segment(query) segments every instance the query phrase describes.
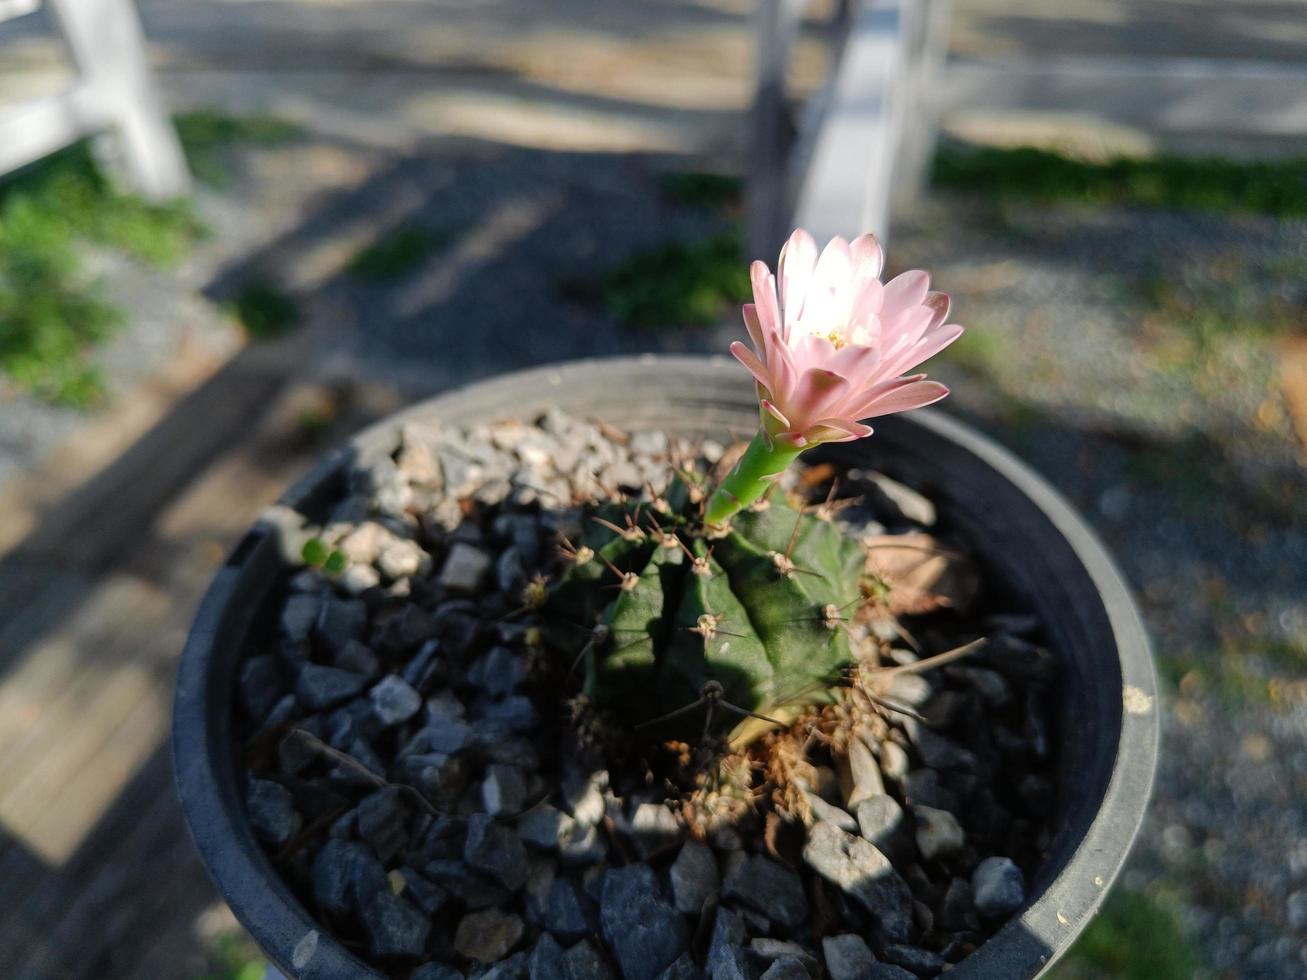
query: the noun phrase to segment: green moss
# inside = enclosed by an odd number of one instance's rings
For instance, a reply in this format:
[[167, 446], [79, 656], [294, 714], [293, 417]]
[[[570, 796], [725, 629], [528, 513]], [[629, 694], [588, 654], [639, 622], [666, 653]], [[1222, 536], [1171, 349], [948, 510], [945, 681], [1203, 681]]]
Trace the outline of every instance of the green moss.
[[302, 410], [297, 418], [297, 426], [300, 434], [307, 444], [312, 445], [318, 444], [327, 436], [336, 417], [334, 409], [330, 406], [316, 406]]
[[1298, 254], [1286, 254], [1273, 257], [1267, 260], [1264, 267], [1266, 273], [1272, 277], [1278, 279], [1299, 282], [1307, 281], [1307, 256]]
[[[178, 262], [206, 232], [188, 201], [153, 204], [117, 189], [98, 168], [88, 143], [81, 142], [0, 181], [0, 369], [18, 388], [57, 403], [85, 408], [103, 396], [103, 384], [90, 358], [94, 345], [111, 335], [125, 317], [105, 300], [103, 290], [83, 273], [79, 249], [89, 243], [162, 268]], [[199, 180], [219, 184], [227, 180], [221, 153], [234, 144], [272, 146], [297, 138], [298, 126], [267, 116], [231, 116], [204, 110], [180, 115], [174, 119], [191, 168]], [[295, 319], [293, 301], [257, 283], [237, 297], [236, 309], [253, 336], [266, 336], [284, 329]]]
[[258, 280], [242, 285], [228, 306], [250, 336], [255, 339], [270, 339], [283, 335], [295, 326], [299, 319], [299, 309], [295, 299], [270, 282]]
[[1221, 659], [1220, 670], [1216, 680], [1218, 698], [1228, 710], [1264, 709], [1270, 704], [1271, 690], [1269, 680], [1261, 675], [1242, 654], [1226, 654]]
[[989, 375], [1006, 355], [1006, 346], [1001, 336], [994, 331], [972, 326], [964, 332], [955, 342], [939, 355], [942, 360], [959, 366], [975, 374]]
[[1270, 682], [1251, 661], [1247, 654], [1258, 651], [1251, 644], [1248, 649], [1232, 649], [1200, 658], [1175, 657], [1159, 659], [1158, 665], [1164, 679], [1178, 688], [1180, 679], [1188, 677], [1196, 693], [1208, 695], [1221, 710], [1230, 712], [1265, 709], [1270, 705], [1272, 694]]
[[207, 109], [178, 114], [173, 120], [189, 166], [197, 181], [216, 187], [228, 186], [232, 177], [226, 156], [230, 148], [238, 145], [269, 147], [284, 145], [302, 137], [304, 130], [297, 124], [267, 114], [231, 115]]
[[1191, 157], [1164, 155], [1147, 158], [1122, 157], [1101, 163], [1079, 160], [1056, 152], [1033, 148], [964, 148], [951, 146], [942, 148], [935, 158], [934, 181], [940, 187], [984, 194], [990, 198], [1072, 202], [1097, 205], [1114, 204], [1201, 211], [1257, 213], [1283, 217], [1307, 216], [1307, 158], [1246, 162], [1214, 157]]
[[101, 380], [90, 360], [90, 351], [122, 322], [123, 316], [105, 301], [102, 289], [82, 272], [79, 249], [89, 242], [152, 265], [167, 266], [180, 258], [204, 230], [188, 203], [151, 204], [112, 186], [97, 169], [87, 144], [80, 143], [0, 181], [0, 370], [18, 387], [49, 401], [83, 408], [103, 395]]
[[678, 171], [659, 175], [658, 182], [661, 192], [674, 203], [705, 209], [717, 209], [739, 206], [743, 192], [743, 180], [737, 175], [705, 171]]
[[1160, 651], [1154, 656], [1159, 680], [1169, 694], [1177, 691], [1186, 675], [1198, 668], [1194, 659], [1182, 652], [1177, 654], [1169, 651]]
[[[1210, 435], [1197, 431], [1191, 431], [1168, 441], [1150, 441], [1134, 446], [1125, 467], [1130, 479], [1151, 491], [1162, 493], [1172, 509], [1208, 523], [1261, 520], [1284, 526], [1293, 526], [1301, 517], [1301, 497], [1280, 494], [1279, 484], [1271, 480], [1251, 480], [1237, 468], [1228, 451]], [[1224, 501], [1226, 508], [1213, 507], [1213, 501]]]
[[1163, 892], [1151, 893], [1134, 892], [1118, 888], [1108, 898], [1094, 920], [1051, 974], [1054, 980], [1084, 980], [1109, 977], [1118, 980], [1191, 980], [1198, 966], [1196, 955], [1182, 933], [1173, 897]]
[[1209, 508], [1212, 500], [1219, 497], [1227, 465], [1220, 450], [1202, 433], [1192, 432], [1172, 442], [1146, 444], [1135, 451], [1127, 464], [1127, 473], [1132, 480], [1150, 487], [1169, 491], [1183, 508], [1190, 510]]
[[1143, 335], [1158, 369], [1186, 381], [1200, 391], [1215, 391], [1233, 384], [1259, 387], [1271, 384], [1269, 358], [1242, 356], [1251, 350], [1264, 350], [1276, 340], [1299, 330], [1301, 319], [1298, 295], [1302, 290], [1301, 280], [1268, 276], [1272, 262], [1250, 269], [1244, 261], [1231, 259], [1208, 268], [1147, 277], [1138, 283], [1138, 295], [1146, 306]]
[[1295, 639], [1287, 639], [1279, 637], [1267, 638], [1255, 641], [1252, 648], [1267, 659], [1275, 668], [1285, 670], [1295, 674], [1307, 669], [1307, 636], [1299, 636]]
[[437, 234], [419, 226], [408, 225], [397, 228], [360, 250], [347, 266], [348, 273], [362, 281], [377, 283], [398, 278], [411, 271], [436, 250], [448, 243], [451, 237], [448, 233]]
[[742, 259], [742, 245], [738, 231], [728, 231], [699, 241], [671, 243], [633, 256], [597, 282], [574, 282], [564, 285], [565, 294], [578, 299], [599, 300], [617, 320], [634, 327], [652, 329], [679, 329], [712, 325], [729, 315], [731, 307], [749, 299], [750, 285], [747, 269]]

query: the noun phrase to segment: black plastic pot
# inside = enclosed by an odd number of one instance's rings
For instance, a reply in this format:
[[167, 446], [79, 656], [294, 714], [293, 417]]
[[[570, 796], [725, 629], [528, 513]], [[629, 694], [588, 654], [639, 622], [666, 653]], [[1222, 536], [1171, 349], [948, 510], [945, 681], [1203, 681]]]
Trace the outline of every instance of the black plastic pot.
[[[1063, 499], [1044, 481], [996, 444], [941, 414], [924, 411], [880, 420], [873, 438], [832, 449], [834, 458], [869, 465], [926, 491], [951, 526], [961, 530], [991, 572], [1041, 618], [1050, 646], [1062, 659], [1058, 717], [1059, 786], [1055, 835], [1048, 859], [1030, 886], [1028, 906], [948, 975], [954, 980], [1036, 977], [1063, 953], [1093, 916], [1125, 860], [1145, 811], [1155, 768], [1158, 736], [1155, 682], [1150, 650], [1135, 605], [1101, 545]], [[268, 598], [280, 569], [275, 529], [262, 521], [246, 535], [218, 574], [197, 615], [180, 667], [174, 714], [173, 745], [179, 790], [190, 829], [209, 871], [240, 921], [285, 975], [301, 980], [381, 978], [324, 932], [281, 880], [256, 842], [241, 805], [238, 752], [233, 733], [233, 683], [252, 622]], [[566, 364], [512, 374], [447, 393], [377, 424], [325, 459], [287, 493], [282, 503], [309, 513], [341, 492], [344, 467], [352, 459], [390, 450], [404, 421], [461, 424], [533, 415], [552, 405], [628, 428], [656, 428], [682, 435], [745, 436], [757, 425], [753, 387], [744, 370], [725, 358], [647, 357]]]

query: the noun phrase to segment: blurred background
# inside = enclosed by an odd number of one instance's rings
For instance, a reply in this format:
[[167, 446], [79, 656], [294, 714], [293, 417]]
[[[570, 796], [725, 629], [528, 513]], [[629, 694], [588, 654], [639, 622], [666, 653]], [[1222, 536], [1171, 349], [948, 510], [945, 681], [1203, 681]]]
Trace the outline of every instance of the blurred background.
[[256, 980], [264, 968], [198, 865], [173, 796], [166, 743], [172, 675], [198, 596], [241, 531], [318, 453], [371, 419], [456, 383], [543, 361], [635, 351], [722, 351], [739, 328], [747, 258], [768, 258], [796, 212], [826, 234], [885, 233], [892, 271], [925, 266], [970, 331], [932, 367], [955, 390], [946, 407], [1017, 451], [1086, 513], [1136, 588], [1154, 638], [1163, 689], [1163, 760], [1152, 812], [1122, 882], [1057, 977], [1299, 977], [1307, 975], [1307, 147], [1307, 5], [1300, 0], [986, 0], [780, 3], [761, 0], [137, 0], [0, 0], [0, 752], [0, 976], [25, 980]]

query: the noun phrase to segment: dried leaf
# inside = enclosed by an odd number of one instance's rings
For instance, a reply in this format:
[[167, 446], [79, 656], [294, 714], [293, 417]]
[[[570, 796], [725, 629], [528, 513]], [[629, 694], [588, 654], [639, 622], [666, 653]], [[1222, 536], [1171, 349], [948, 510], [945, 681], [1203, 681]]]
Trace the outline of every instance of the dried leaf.
[[1295, 433], [1303, 447], [1307, 449], [1307, 337], [1298, 336], [1287, 341], [1280, 350], [1279, 382]]
[[886, 603], [891, 616], [920, 615], [946, 608], [965, 611], [975, 599], [980, 587], [979, 573], [969, 558], [941, 545], [928, 533], [877, 536], [868, 543], [867, 571], [882, 581], [888, 589]]
[[800, 472], [799, 481], [802, 486], [809, 488], [817, 487], [834, 479], [839, 476], [840, 472], [835, 466], [829, 463], [817, 463], [809, 466]]
[[803, 825], [796, 821], [784, 819], [778, 811], [770, 810], [765, 817], [764, 842], [768, 853], [778, 861], [790, 867], [797, 868], [802, 867], [802, 850], [805, 838]]

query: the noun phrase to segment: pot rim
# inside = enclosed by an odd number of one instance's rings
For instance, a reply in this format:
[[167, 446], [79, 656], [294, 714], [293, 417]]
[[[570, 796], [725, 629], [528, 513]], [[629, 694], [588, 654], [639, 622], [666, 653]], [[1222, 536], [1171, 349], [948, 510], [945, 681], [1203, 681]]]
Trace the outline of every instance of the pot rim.
[[[1154, 781], [1159, 739], [1157, 688], [1149, 643], [1140, 615], [1120, 574], [1096, 536], [1059, 492], [1002, 446], [937, 410], [926, 408], [893, 424], [919, 427], [981, 460], [1033, 503], [1065, 541], [1093, 583], [1115, 642], [1123, 685], [1120, 723], [1111, 775], [1089, 828], [1064, 866], [1036, 899], [949, 972], [955, 978], [1040, 976], [1090, 921], [1119, 873], [1139, 831]], [[325, 932], [292, 893], [254, 839], [242, 811], [230, 729], [232, 680], [208, 669], [215, 647], [245, 634], [277, 567], [265, 557], [277, 547], [275, 527], [261, 518], [241, 540], [214, 579], [197, 612], [178, 670], [172, 736], [176, 781], [188, 828], [210, 874], [240, 921], [280, 969], [303, 980], [384, 979]], [[380, 420], [328, 454], [278, 500], [281, 505], [296, 507], [320, 492], [346, 459], [392, 437], [405, 422], [439, 413], [445, 406], [476, 399], [508, 405], [498, 418], [513, 417], [513, 390], [552, 391], [570, 383], [592, 382], [597, 373], [637, 369], [670, 377], [693, 376], [703, 382], [705, 403], [724, 405], [733, 394], [743, 396], [737, 364], [725, 357], [642, 355], [574, 361], [502, 374], [450, 390]]]

